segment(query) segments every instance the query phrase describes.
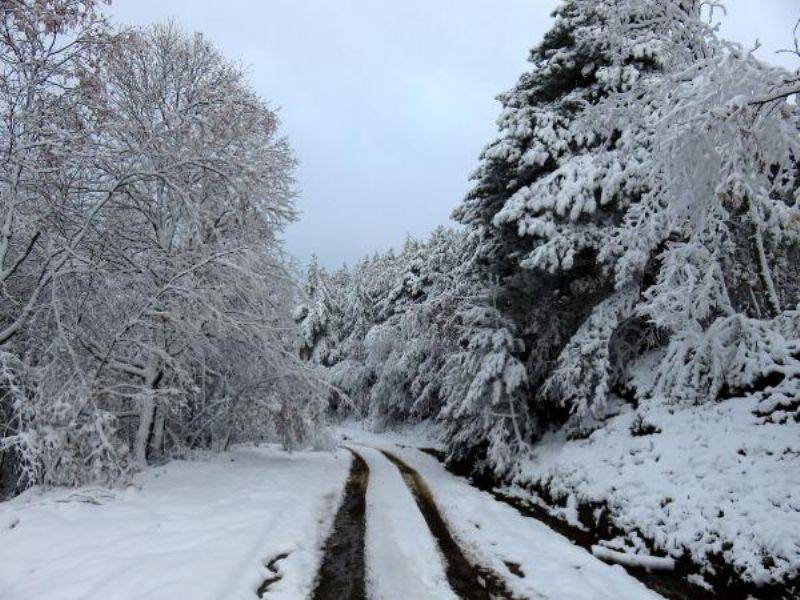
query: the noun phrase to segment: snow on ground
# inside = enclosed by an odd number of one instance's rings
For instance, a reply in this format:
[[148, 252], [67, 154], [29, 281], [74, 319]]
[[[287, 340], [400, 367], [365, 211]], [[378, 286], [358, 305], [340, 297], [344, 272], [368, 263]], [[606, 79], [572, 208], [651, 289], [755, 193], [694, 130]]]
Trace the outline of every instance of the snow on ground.
[[[514, 592], [525, 598], [557, 598], [561, 600], [643, 600], [660, 597], [626, 573], [622, 567], [607, 565], [534, 519], [524, 517], [511, 507], [495, 500], [492, 496], [473, 487], [463, 479], [448, 473], [435, 458], [405, 445], [427, 446], [431, 441], [426, 432], [412, 431], [410, 436], [399, 434], [372, 434], [349, 426], [342, 433], [355, 441], [388, 449], [420, 472], [432, 490], [439, 508], [452, 531], [467, 552], [481, 564], [492, 569], [503, 577]], [[525, 577], [514, 576], [506, 562], [518, 564]]]
[[275, 448], [244, 448], [198, 460], [172, 462], [162, 467], [148, 469], [136, 477], [136, 486], [117, 491], [91, 489], [42, 491], [34, 489], [0, 506], [0, 595], [5, 600], [106, 600], [140, 598], [172, 600], [193, 599], [254, 598], [256, 589], [268, 574], [263, 562], [287, 551], [290, 556], [277, 564], [284, 578], [270, 588], [265, 598], [298, 599], [308, 597], [319, 562], [322, 543], [332, 521], [351, 462], [348, 452], [324, 453], [300, 452], [289, 454]]
[[441, 600], [456, 599], [447, 582], [442, 557], [422, 515], [418, 509], [414, 499], [397, 468], [378, 451], [367, 447], [352, 446], [366, 461], [370, 470], [367, 498], [366, 559], [368, 592], [373, 600], [398, 600], [404, 598], [419, 600]]
[[702, 562], [711, 554], [720, 553], [754, 582], [767, 582], [775, 578], [796, 576], [800, 567], [800, 424], [792, 422], [783, 425], [763, 424], [752, 414], [757, 402], [753, 399], [736, 399], [714, 404], [685, 407], [654, 403], [642, 410], [646, 421], [660, 429], [660, 433], [635, 437], [629, 432], [635, 415], [631, 409], [611, 419], [586, 440], [565, 441], [563, 434], [551, 437], [536, 447], [532, 459], [521, 467], [520, 483], [539, 482], [547, 484], [551, 492], [580, 501], [608, 501], [616, 524], [626, 530], [639, 529], [661, 549], [677, 557], [687, 548], [695, 560]]

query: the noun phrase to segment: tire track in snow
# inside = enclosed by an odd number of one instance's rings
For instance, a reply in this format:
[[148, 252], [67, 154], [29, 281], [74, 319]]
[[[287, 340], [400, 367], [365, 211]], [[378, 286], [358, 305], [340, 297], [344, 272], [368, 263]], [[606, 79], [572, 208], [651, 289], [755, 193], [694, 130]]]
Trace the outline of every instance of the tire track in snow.
[[366, 495], [369, 478], [369, 468], [365, 460], [354, 450], [347, 448], [353, 455], [353, 461], [343, 495], [343, 499], [335, 517], [333, 527], [324, 547], [324, 555], [317, 577], [316, 585], [311, 597], [314, 600], [363, 600], [367, 598], [365, 588], [365, 567]]
[[[498, 483], [490, 480], [476, 480], [466, 476], [463, 472], [452, 470], [446, 467], [444, 452], [431, 448], [414, 448], [410, 446], [399, 446], [403, 448], [411, 448], [434, 458], [452, 475], [461, 479], [469, 486], [489, 494], [498, 502], [513, 508], [524, 518], [539, 522], [557, 534], [566, 538], [573, 544], [592, 554], [592, 546], [615, 535], [608, 532], [601, 534], [579, 528], [550, 513], [547, 509], [526, 500], [503, 493], [495, 487]], [[623, 566], [624, 570], [655, 593], [672, 600], [708, 600], [724, 597], [689, 582], [686, 576], [696, 572], [686, 570], [682, 565], [673, 572], [653, 571], [640, 567]], [[506, 563], [513, 574], [519, 565]], [[744, 600], [748, 599], [748, 594], [744, 592], [735, 597]]]
[[281, 580], [283, 576], [278, 567], [278, 563], [288, 557], [290, 553], [282, 553], [268, 561], [265, 565], [271, 575], [265, 579], [258, 588], [256, 593], [259, 598], [263, 598], [271, 586]]
[[370, 482], [367, 497], [367, 524], [366, 547], [367, 592], [371, 600], [459, 600], [449, 584], [446, 572], [446, 563], [437, 543], [419, 509], [412, 493], [405, 483], [401, 473], [378, 449], [370, 446], [359, 446], [359, 451], [370, 467]]
[[450, 532], [435, 502], [432, 492], [421, 475], [414, 469], [390, 452], [380, 449], [382, 454], [397, 467], [416, 502], [445, 559], [447, 579], [454, 592], [462, 599], [469, 600], [514, 599], [500, 577], [490, 570], [470, 562]]

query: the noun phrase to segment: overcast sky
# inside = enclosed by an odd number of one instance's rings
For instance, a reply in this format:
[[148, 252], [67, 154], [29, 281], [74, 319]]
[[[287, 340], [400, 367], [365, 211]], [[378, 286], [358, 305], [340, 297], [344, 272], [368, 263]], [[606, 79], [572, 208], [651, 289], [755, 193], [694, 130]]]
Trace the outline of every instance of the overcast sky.
[[[110, 12], [119, 23], [146, 24], [173, 18], [187, 30], [204, 32], [227, 56], [247, 66], [254, 87], [277, 108], [300, 163], [298, 171], [300, 221], [287, 230], [287, 249], [304, 263], [315, 252], [328, 267], [355, 261], [364, 254], [400, 245], [407, 234], [423, 236], [438, 224], [444, 224], [469, 187], [469, 176], [484, 145], [493, 138], [499, 106], [494, 96], [513, 85], [526, 66], [527, 53], [549, 27], [555, 0], [115, 0]], [[793, 25], [800, 17], [798, 0], [728, 0], [724, 35], [751, 46], [757, 38], [764, 44], [760, 57], [792, 67], [790, 57], [773, 52], [791, 44]]]

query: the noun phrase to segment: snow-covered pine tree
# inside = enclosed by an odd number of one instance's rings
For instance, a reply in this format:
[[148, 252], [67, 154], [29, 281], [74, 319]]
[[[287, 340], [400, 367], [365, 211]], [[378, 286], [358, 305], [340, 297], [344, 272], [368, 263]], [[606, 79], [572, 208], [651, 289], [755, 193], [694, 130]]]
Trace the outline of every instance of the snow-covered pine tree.
[[474, 249], [463, 234], [440, 226], [425, 240], [408, 239], [400, 253], [391, 251], [366, 258], [349, 270], [342, 269], [330, 276], [314, 262], [311, 266], [305, 287], [305, 301], [294, 311], [300, 330], [302, 355], [318, 367], [333, 387], [330, 406], [335, 412], [352, 413], [368, 417], [374, 427], [381, 428], [398, 423], [437, 416], [442, 404], [443, 370], [448, 357], [456, 349], [460, 331], [457, 326], [457, 312], [464, 301], [475, 294], [474, 280], [466, 265]]
[[[439, 412], [443, 402], [441, 391], [444, 377], [443, 372], [447, 358], [457, 347], [459, 332], [456, 325], [456, 314], [464, 299], [470, 295], [471, 278], [464, 268], [469, 251], [465, 237], [462, 233], [439, 227], [426, 240], [409, 242], [400, 256], [402, 268], [391, 292], [392, 314], [382, 325], [370, 331], [370, 340], [373, 345], [379, 340], [384, 343], [380, 368], [375, 368], [376, 380], [370, 395], [370, 413], [377, 425], [435, 417]], [[370, 353], [373, 358], [382, 354]]]
[[414, 415], [420, 418], [437, 416], [444, 403], [443, 393], [444, 374], [447, 358], [457, 350], [461, 332], [458, 320], [458, 312], [476, 293], [476, 286], [469, 260], [474, 251], [473, 244], [464, 233], [439, 227], [435, 230], [425, 243], [424, 278], [426, 283], [424, 301], [415, 304], [406, 314], [406, 327], [419, 346], [418, 362], [410, 387], [414, 402], [412, 409]]
[[498, 311], [493, 297], [477, 297], [458, 312], [462, 324], [458, 348], [451, 352], [444, 366], [442, 388], [444, 403], [439, 418], [444, 425], [449, 451], [448, 460], [470, 464], [476, 471], [486, 467], [507, 475], [526, 447], [534, 423], [527, 407], [529, 391], [526, 369], [520, 358], [524, 350], [524, 344], [515, 334], [515, 326]]
[[393, 294], [405, 255], [396, 256], [392, 250], [363, 259], [351, 269], [345, 266], [331, 274], [319, 265], [317, 258], [313, 257], [308, 269], [302, 292], [302, 302], [294, 309], [294, 316], [299, 328], [299, 352], [301, 357], [311, 363], [332, 386], [331, 407], [337, 412], [345, 413], [353, 411], [362, 416], [369, 411], [369, 395], [376, 378], [375, 370], [383, 364], [385, 350], [377, 331], [369, 335], [372, 329], [391, 320], [396, 311]]
[[610, 226], [618, 221], [619, 214], [644, 191], [642, 172], [649, 160], [648, 147], [641, 147], [637, 153], [619, 151], [624, 143], [637, 135], [637, 130], [608, 128], [596, 120], [583, 118], [588, 108], [597, 105], [610, 95], [629, 89], [642, 74], [659, 68], [655, 48], [639, 45], [635, 36], [626, 41], [631, 49], [623, 62], [618, 58], [622, 50], [610, 47], [606, 29], [615, 3], [602, 0], [566, 0], [555, 12], [556, 22], [541, 44], [531, 52], [532, 70], [521, 77], [515, 88], [499, 96], [504, 108], [498, 122], [500, 136], [483, 151], [480, 165], [472, 177], [477, 182], [463, 204], [454, 211], [454, 218], [468, 225], [481, 239], [478, 255], [493, 262], [496, 271], [520, 266], [552, 273], [592, 267], [609, 239]]
[[[640, 393], [660, 398], [700, 402], [761, 389], [766, 396], [789, 398], [797, 389], [797, 328], [786, 325], [796, 321], [799, 228], [797, 163], [800, 121], [796, 104], [788, 100], [798, 92], [797, 75], [758, 61], [749, 50], [721, 40], [700, 18], [700, 3], [654, 0], [648, 3], [656, 25], [652, 34], [661, 49], [662, 60], [669, 68], [641, 81], [632, 92], [618, 96], [619, 110], [609, 113], [626, 122], [637, 122], [649, 133], [653, 156], [642, 201], [629, 210], [608, 252], [617, 255], [616, 286], [623, 287], [655, 263], [654, 280], [636, 311], [670, 337], [670, 343], [652, 386]], [[636, 26], [635, 19], [622, 19], [614, 29], [624, 32]], [[687, 53], [686, 37], [694, 41], [695, 52]], [[776, 405], [798, 407], [787, 399]]]
[[294, 311], [294, 317], [299, 326], [300, 331], [299, 340], [299, 351], [301, 358], [328, 367], [334, 363], [334, 351], [336, 343], [335, 335], [332, 329], [333, 312], [337, 308], [333, 303], [333, 299], [329, 283], [330, 276], [319, 264], [318, 258], [314, 255], [311, 259], [307, 268], [305, 281], [302, 287], [303, 297], [302, 303], [297, 306]]
[[[532, 70], [522, 75], [516, 87], [501, 96], [500, 137], [488, 146], [474, 175], [475, 187], [454, 214], [479, 240], [475, 265], [487, 277], [499, 277], [498, 305], [506, 318], [514, 322], [528, 349], [522, 356], [531, 386], [539, 400], [530, 409], [545, 414], [562, 405], [582, 419], [601, 413], [607, 390], [615, 384], [610, 379], [610, 346], [618, 329], [631, 325], [636, 284], [618, 292], [613, 288], [613, 256], [607, 250], [626, 211], [644, 195], [651, 148], [638, 123], [609, 125], [592, 110], [635, 85], [639, 79], [662, 68], [658, 46], [643, 32], [629, 31], [627, 36], [612, 36], [610, 25], [618, 16], [619, 3], [600, 0], [566, 0], [555, 12], [555, 25], [531, 54]], [[605, 318], [613, 312], [612, 326]]]

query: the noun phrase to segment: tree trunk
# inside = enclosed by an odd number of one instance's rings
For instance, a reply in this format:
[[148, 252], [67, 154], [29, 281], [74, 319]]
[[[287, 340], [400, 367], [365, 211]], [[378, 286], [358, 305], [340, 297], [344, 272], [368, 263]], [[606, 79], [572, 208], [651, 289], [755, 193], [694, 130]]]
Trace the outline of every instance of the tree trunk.
[[136, 462], [141, 466], [147, 466], [147, 450], [151, 427], [155, 416], [156, 405], [154, 395], [150, 389], [143, 399], [139, 412], [140, 418], [135, 440], [134, 454]]
[[781, 304], [776, 289], [769, 264], [766, 255], [762, 227], [756, 209], [752, 200], [750, 202], [750, 215], [753, 225], [753, 246], [758, 275], [760, 281], [764, 290], [764, 295], [768, 313], [772, 318], [781, 313]]
[[164, 441], [165, 419], [163, 408], [163, 406], [161, 411], [156, 407], [156, 413], [151, 446], [152, 450], [159, 455], [162, 455], [164, 450]]
[[140, 418], [134, 445], [134, 456], [137, 463], [141, 466], [147, 466], [147, 453], [156, 414], [156, 406], [155, 391], [158, 387], [163, 375], [163, 371], [159, 370], [152, 370], [146, 381], [145, 392], [139, 411]]

